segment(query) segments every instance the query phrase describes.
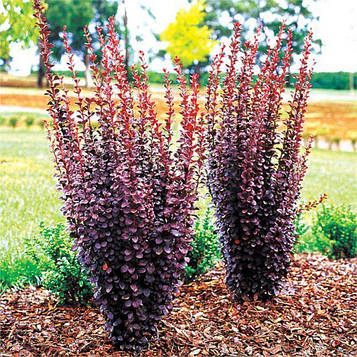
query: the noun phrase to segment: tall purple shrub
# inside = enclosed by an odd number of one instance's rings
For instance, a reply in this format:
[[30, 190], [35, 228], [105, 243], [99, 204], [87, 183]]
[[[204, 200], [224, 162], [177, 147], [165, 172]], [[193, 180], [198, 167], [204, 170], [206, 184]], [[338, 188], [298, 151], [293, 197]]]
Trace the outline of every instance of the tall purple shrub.
[[40, 29], [41, 52], [47, 71], [50, 120], [47, 124], [59, 185], [64, 202], [63, 211], [68, 221], [81, 264], [86, 268], [95, 287], [95, 297], [106, 319], [112, 340], [123, 350], [138, 350], [147, 344], [149, 335], [155, 332], [155, 323], [172, 308], [173, 293], [177, 290], [186, 262], [192, 236], [192, 221], [199, 177], [202, 168], [203, 142], [204, 133], [202, 124], [203, 116], [198, 114], [198, 84], [196, 75], [191, 80], [191, 90], [187, 90], [179, 59], [175, 61], [181, 99], [181, 118], [179, 138], [175, 138], [172, 131], [172, 124], [175, 114], [170, 83], [166, 74], [165, 97], [168, 109], [164, 122], [160, 122], [148, 89], [145, 63], [141, 53], [141, 69], [134, 70], [135, 94], [128, 81], [123, 56], [119, 49], [119, 41], [114, 29], [113, 19], [109, 19], [107, 38], [103, 34], [103, 29], [98, 28], [102, 59], [99, 65], [86, 28], [85, 33], [95, 87], [94, 95], [86, 97], [82, 95], [65, 29], [63, 38], [68, 57], [68, 66], [73, 75], [76, 108], [72, 109], [68, 90], [63, 87], [63, 79], [51, 71], [50, 57], [52, 45], [48, 41], [49, 33], [40, 0], [35, 0], [36, 15]]
[[255, 75], [256, 55], [259, 44], [259, 30], [252, 42], [247, 42], [242, 46], [240, 42], [240, 27], [237, 23], [230, 45], [230, 52], [223, 82], [220, 81], [224, 56], [224, 49], [215, 57], [210, 74], [207, 95], [208, 147], [209, 187], [216, 210], [217, 222], [227, 269], [226, 283], [238, 299], [251, 298], [270, 299], [278, 293], [282, 278], [286, 276], [290, 261], [290, 257], [295, 237], [294, 230], [294, 220], [298, 211], [297, 201], [299, 197], [303, 178], [307, 169], [306, 159], [311, 147], [311, 143], [300, 153], [304, 118], [310, 87], [310, 79], [312, 72], [308, 65], [311, 42], [311, 32], [306, 39], [300, 67], [292, 97], [289, 102], [286, 115], [282, 115], [282, 103], [286, 77], [289, 71], [292, 53], [291, 31], [285, 38], [285, 25], [281, 27], [274, 47], [269, 49], [265, 61], [261, 63], [259, 73]]

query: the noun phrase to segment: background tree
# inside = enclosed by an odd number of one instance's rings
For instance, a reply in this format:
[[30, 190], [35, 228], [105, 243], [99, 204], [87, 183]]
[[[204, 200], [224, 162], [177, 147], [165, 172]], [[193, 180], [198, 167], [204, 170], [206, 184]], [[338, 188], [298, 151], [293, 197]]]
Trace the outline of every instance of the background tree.
[[[47, 8], [46, 15], [48, 19], [49, 28], [51, 32], [50, 37], [50, 42], [54, 45], [53, 52], [53, 56], [58, 61], [60, 60], [65, 51], [62, 41], [60, 36], [63, 30], [63, 26], [66, 25], [68, 33], [70, 37], [71, 46], [76, 54], [83, 58], [84, 63], [86, 62], [85, 53], [85, 48], [83, 44], [83, 27], [91, 22], [94, 18], [95, 12], [91, 2], [84, 0], [67, 0], [63, 1], [51, 0], [47, 0]], [[40, 59], [38, 78], [38, 87], [43, 87], [43, 82], [44, 72], [42, 60]]]
[[[84, 44], [83, 37], [83, 27], [88, 25], [93, 39], [93, 46], [99, 49], [98, 38], [96, 31], [97, 26], [103, 27], [105, 32], [105, 26], [109, 17], [117, 13], [118, 3], [113, 0], [67, 0], [63, 1], [53, 0], [47, 0], [48, 7], [46, 13], [48, 19], [49, 29], [51, 30], [50, 41], [54, 44], [53, 53], [54, 58], [58, 61], [60, 60], [65, 51], [61, 37], [63, 29], [63, 25], [66, 25], [70, 44], [74, 53], [82, 59], [85, 66], [85, 86], [88, 87], [89, 83], [89, 63], [87, 50]], [[40, 63], [38, 82], [38, 86], [42, 88], [42, 80], [44, 75], [43, 64]]]
[[0, 22], [1, 26], [0, 35], [0, 57], [5, 63], [5, 67], [7, 70], [10, 58], [10, 43], [20, 43], [23, 47], [27, 47], [36, 42], [38, 35], [38, 30], [35, 25], [36, 21], [33, 16], [32, 1], [28, 0], [3, 0], [0, 4]]
[[[118, 20], [116, 24], [116, 31], [120, 38], [124, 48], [124, 63], [129, 79], [132, 80], [132, 74], [130, 70], [131, 58], [134, 57], [134, 51], [133, 47], [131, 43], [132, 39], [132, 34], [129, 27], [129, 23], [127, 7], [125, 0], [118, 1], [117, 12], [119, 9], [122, 14], [117, 16]], [[141, 0], [137, 0], [136, 2], [142, 10], [144, 10], [153, 20], [155, 17], [151, 11], [150, 4], [143, 4]], [[139, 42], [143, 41], [142, 33], [147, 33], [150, 29], [145, 28], [145, 21], [140, 23], [140, 34], [136, 34], [135, 39]]]
[[[260, 25], [262, 26], [262, 33], [264, 37], [258, 51], [258, 61], [267, 50], [267, 40], [277, 33], [282, 22], [285, 20], [288, 27], [292, 29], [293, 37], [293, 52], [296, 56], [302, 52], [304, 45], [304, 39], [308, 33], [310, 25], [313, 20], [318, 19], [310, 10], [307, 2], [303, 0], [222, 0], [218, 1], [214, 0], [206, 0], [206, 3], [204, 23], [213, 31], [213, 38], [218, 39], [231, 36], [234, 22], [238, 20], [240, 15], [243, 19], [243, 37], [245, 37], [248, 30], [253, 29]], [[316, 39], [312, 42], [321, 47], [321, 40]]]
[[198, 75], [200, 71], [200, 64], [202, 61], [206, 61], [210, 53], [216, 42], [210, 39], [213, 30], [210, 30], [207, 25], [202, 25], [205, 15], [205, 3], [203, 0], [199, 0], [187, 10], [183, 9], [179, 10], [176, 16], [175, 22], [169, 24], [165, 31], [160, 35], [160, 39], [168, 43], [166, 50], [173, 59], [177, 55], [182, 61], [184, 67], [187, 67], [195, 63], [195, 71]]
[[[97, 32], [95, 28], [98, 26], [103, 28], [103, 33], [107, 32], [106, 26], [108, 22], [108, 17], [115, 16], [118, 10], [118, 2], [114, 0], [91, 0], [94, 12], [94, 16], [92, 20], [91, 24], [93, 28], [90, 28], [93, 41], [93, 46], [97, 48], [96, 54], [101, 58], [101, 53], [99, 49], [100, 46]], [[85, 74], [85, 84], [88, 88], [89, 78], [89, 58], [87, 50], [83, 44], [83, 36], [79, 36], [76, 44], [80, 53], [84, 59], [85, 67], [86, 67]], [[120, 28], [116, 23], [115, 28], [116, 32], [120, 34]], [[77, 49], [73, 46], [74, 50]], [[83, 28], [82, 33], [83, 35]]]

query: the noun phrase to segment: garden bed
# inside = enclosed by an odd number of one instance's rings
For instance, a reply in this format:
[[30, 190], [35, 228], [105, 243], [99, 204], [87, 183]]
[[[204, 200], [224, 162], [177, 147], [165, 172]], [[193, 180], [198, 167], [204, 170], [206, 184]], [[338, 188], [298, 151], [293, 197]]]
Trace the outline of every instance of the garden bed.
[[[150, 349], [143, 352], [142, 356], [264, 356], [354, 356], [357, 352], [357, 290], [357, 259], [333, 261], [318, 255], [295, 255], [290, 275], [279, 297], [270, 303], [246, 302], [240, 305], [233, 301], [224, 284], [224, 271], [222, 265], [202, 277], [199, 281], [184, 285], [174, 304], [173, 312], [163, 320], [158, 329], [158, 339], [151, 342]], [[104, 327], [104, 320], [96, 308], [58, 307], [47, 291], [31, 287], [24, 290], [8, 292], [0, 298], [0, 356], [129, 356], [130, 354], [115, 351], [111, 345]]]

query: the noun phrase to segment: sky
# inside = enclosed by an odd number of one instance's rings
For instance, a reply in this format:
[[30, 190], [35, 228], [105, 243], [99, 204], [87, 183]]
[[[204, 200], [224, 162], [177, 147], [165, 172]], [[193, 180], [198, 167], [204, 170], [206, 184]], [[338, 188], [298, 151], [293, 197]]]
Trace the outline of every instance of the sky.
[[[320, 0], [312, 3], [311, 8], [315, 16], [319, 16], [319, 20], [312, 23], [312, 28], [316, 37], [321, 39], [323, 43], [320, 55], [315, 55], [316, 63], [315, 72], [357, 71], [357, 0]], [[151, 32], [161, 33], [170, 22], [174, 21], [176, 13], [180, 8], [189, 6], [187, 0], [144, 0], [143, 3], [150, 7], [156, 18], [152, 19], [139, 5], [136, 0], [127, 1], [128, 23], [131, 34], [133, 47], [142, 49], [146, 53], [152, 53], [165, 45], [156, 41]], [[38, 66], [38, 59], [35, 47], [23, 50], [14, 44], [11, 53], [13, 57], [11, 72], [20, 75], [28, 75], [32, 67]], [[150, 65], [152, 70], [160, 71], [164, 67], [170, 67], [169, 63], [155, 58]], [[135, 36], [141, 35], [144, 41], [136, 43]], [[56, 67], [64, 70], [64, 62]], [[78, 60], [78, 69], [82, 69], [82, 65]], [[123, 14], [118, 12], [118, 21]]]

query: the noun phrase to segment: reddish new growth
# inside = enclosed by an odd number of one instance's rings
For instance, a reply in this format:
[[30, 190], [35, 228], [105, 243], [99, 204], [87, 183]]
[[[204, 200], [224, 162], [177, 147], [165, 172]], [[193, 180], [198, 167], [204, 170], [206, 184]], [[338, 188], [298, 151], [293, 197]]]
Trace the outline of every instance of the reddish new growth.
[[198, 183], [202, 165], [203, 149], [197, 138], [203, 138], [202, 119], [198, 112], [198, 86], [197, 77], [193, 76], [191, 82], [192, 91], [187, 89], [180, 62], [176, 60], [176, 72], [180, 87], [182, 120], [178, 139], [174, 140], [172, 126], [174, 117], [173, 98], [167, 73], [165, 81], [167, 113], [164, 123], [159, 122], [153, 101], [149, 93], [145, 62], [140, 54], [141, 69], [133, 70], [137, 96], [132, 90], [127, 78], [123, 56], [119, 49], [119, 41], [114, 29], [114, 19], [110, 18], [107, 27], [108, 35], [104, 37], [102, 28], [98, 28], [102, 59], [100, 64], [91, 44], [91, 36], [85, 28], [86, 46], [90, 55], [91, 69], [95, 86], [94, 97], [83, 97], [75, 69], [73, 58], [65, 30], [63, 38], [68, 57], [68, 66], [72, 74], [77, 102], [76, 111], [70, 108], [69, 94], [63, 85], [63, 79], [51, 71], [50, 57], [52, 45], [48, 41], [49, 33], [40, 0], [35, 0], [36, 15], [40, 29], [41, 52], [47, 71], [50, 120], [47, 124], [59, 185], [64, 203], [63, 211], [68, 221], [81, 264], [86, 268], [95, 287], [95, 299], [100, 304], [113, 340], [121, 349], [130, 350], [139, 349], [147, 344], [149, 335], [155, 333], [156, 322], [172, 308], [171, 302], [186, 262], [192, 236], [192, 222]]
[[286, 276], [290, 261], [290, 256], [294, 242], [294, 220], [298, 212], [297, 202], [300, 196], [301, 184], [307, 169], [307, 157], [311, 148], [311, 142], [300, 154], [304, 119], [310, 87], [310, 79], [312, 72], [308, 65], [311, 43], [311, 33], [307, 36], [293, 95], [289, 103], [289, 109], [286, 118], [281, 116], [282, 100], [286, 78], [290, 66], [292, 53], [292, 34], [289, 30], [286, 37], [286, 48], [282, 50], [285, 34], [285, 25], [281, 26], [276, 42], [275, 47], [269, 49], [265, 61], [261, 64], [259, 73], [255, 76], [256, 56], [258, 50], [260, 30], [256, 32], [254, 40], [241, 46], [240, 39], [241, 26], [237, 23], [231, 41], [225, 80], [220, 84], [224, 54], [223, 49], [214, 59], [210, 73], [206, 107], [208, 126], [209, 170], [208, 177], [210, 190], [216, 210], [217, 222], [227, 268], [227, 284], [238, 299], [251, 298], [270, 299], [278, 293], [282, 278]]

